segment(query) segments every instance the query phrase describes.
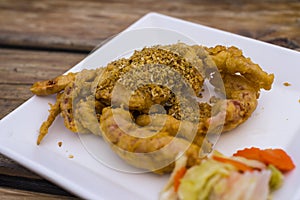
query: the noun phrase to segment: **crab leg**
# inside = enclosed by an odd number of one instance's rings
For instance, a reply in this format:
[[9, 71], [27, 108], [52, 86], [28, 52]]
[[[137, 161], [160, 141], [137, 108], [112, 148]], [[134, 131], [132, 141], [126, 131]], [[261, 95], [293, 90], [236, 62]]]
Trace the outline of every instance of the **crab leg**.
[[270, 90], [274, 79], [274, 74], [269, 74], [263, 71], [259, 65], [252, 62], [250, 58], [244, 57], [242, 51], [236, 47], [232, 47], [226, 48], [225, 46], [217, 45], [216, 47], [206, 48], [206, 49], [219, 70], [221, 74], [227, 73], [230, 74], [234, 74], [239, 73], [244, 76], [251, 81], [254, 86], [258, 88], [263, 88], [266, 90]]
[[69, 83], [74, 81], [75, 79], [76, 73], [73, 73], [71, 72], [66, 75], [62, 75], [50, 80], [42, 81], [41, 81], [34, 83], [30, 89], [32, 93], [33, 93], [40, 96], [45, 96], [57, 93], [63, 90]]
[[60, 105], [62, 94], [58, 94], [57, 97], [56, 103], [54, 105], [50, 104], [50, 108], [48, 117], [46, 121], [44, 121], [40, 128], [40, 129], [37, 141], [37, 145], [39, 145], [44, 137], [45, 137], [48, 132], [49, 127], [50, 127], [55, 119], [59, 114], [61, 111]]

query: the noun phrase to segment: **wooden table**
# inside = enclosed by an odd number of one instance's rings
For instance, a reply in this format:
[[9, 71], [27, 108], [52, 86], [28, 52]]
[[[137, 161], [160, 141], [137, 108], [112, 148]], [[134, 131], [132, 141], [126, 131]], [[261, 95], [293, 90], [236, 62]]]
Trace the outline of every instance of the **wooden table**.
[[[101, 1], [91, 0], [87, 1], [47, 0], [43, 1], [39, 0], [0, 0], [0, 120], [32, 96], [29, 90], [31, 84], [38, 80], [48, 79], [61, 74], [83, 59], [97, 44], [109, 37], [123, 30], [148, 12], [157, 12], [201, 24], [271, 43], [295, 50], [300, 50], [300, 1], [236, 1], [226, 0], [208, 1], [188, 0], [173, 1], [161, 0]], [[0, 199], [15, 199], [19, 198], [44, 199], [71, 199], [76, 198], [71, 194], [47, 181], [8, 158], [0, 154]]]

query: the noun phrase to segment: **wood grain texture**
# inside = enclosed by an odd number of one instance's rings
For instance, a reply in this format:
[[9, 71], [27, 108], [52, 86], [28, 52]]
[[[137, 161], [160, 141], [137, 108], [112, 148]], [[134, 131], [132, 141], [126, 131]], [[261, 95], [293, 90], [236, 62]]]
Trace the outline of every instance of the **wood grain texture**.
[[1, 175], [11, 176], [28, 178], [35, 179], [41, 179], [39, 176], [27, 169], [19, 165], [14, 161], [0, 154], [0, 167]]
[[299, 49], [300, 41], [300, 1], [240, 1], [226, 0], [228, 1], [190, 0], [186, 1], [150, 0], [118, 1], [93, 1], [41, 0], [2, 0], [0, 3], [0, 45], [11, 46], [24, 46], [38, 48], [48, 48], [84, 51], [89, 51], [102, 41], [120, 32], [144, 15], [149, 12], [157, 12], [212, 27], [284, 46], [294, 49]]
[[88, 54], [73, 53], [63, 52], [45, 51], [41, 51], [13, 49], [8, 49], [0, 48], [0, 84], [31, 84], [39, 80], [43, 80], [60, 75], [72, 67], [84, 58]]
[[19, 199], [34, 200], [38, 199], [39, 200], [58, 200], [56, 199], [66, 200], [71, 199], [69, 200], [78, 199], [77, 197], [58, 195], [54, 195], [36, 192], [27, 191], [14, 189], [1, 188], [0, 186], [0, 194], [1, 200], [14, 200]]

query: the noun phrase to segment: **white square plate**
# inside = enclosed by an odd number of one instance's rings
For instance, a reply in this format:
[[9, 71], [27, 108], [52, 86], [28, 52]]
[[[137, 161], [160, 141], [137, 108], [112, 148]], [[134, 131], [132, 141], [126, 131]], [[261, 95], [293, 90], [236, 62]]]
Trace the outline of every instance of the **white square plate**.
[[[291, 172], [285, 175], [285, 182], [282, 188], [274, 194], [274, 199], [291, 199], [296, 200], [300, 199], [300, 156], [298, 148], [300, 139], [300, 84], [299, 73], [300, 53], [287, 49], [222, 31], [162, 15], [154, 13], [150, 13], [143, 17], [131, 26], [95, 51], [70, 71], [78, 71], [84, 68], [93, 68], [105, 65], [109, 62], [121, 56], [126, 55], [134, 49], [157, 43], [166, 44], [180, 41], [188, 43], [193, 41], [201, 45], [212, 46], [219, 44], [229, 46], [233, 45], [243, 50], [244, 54], [262, 67], [265, 71], [276, 74], [272, 90], [267, 92], [262, 92], [259, 101], [259, 106], [248, 121], [233, 131], [222, 135], [216, 146], [218, 150], [228, 155], [239, 149], [254, 146], [265, 148], [276, 147], [285, 149], [293, 159], [297, 167]], [[34, 96], [14, 111], [0, 121], [0, 152], [74, 194], [86, 199], [158, 199], [158, 195], [169, 176], [160, 176], [149, 173], [136, 174], [121, 172], [106, 166], [93, 157], [84, 146], [85, 144], [77, 134], [70, 133], [64, 126], [61, 118], [56, 119], [47, 136], [39, 147], [35, 144], [41, 122], [47, 118], [48, 102], [54, 102], [56, 97], [38, 97]], [[108, 149], [104, 149], [100, 154], [109, 155], [108, 158], [115, 159], [114, 154]], [[288, 87], [283, 85], [284, 81], [292, 84]], [[62, 147], [57, 146], [59, 141], [63, 142]], [[127, 33], [133, 30], [139, 30], [132, 34]], [[74, 155], [74, 158], [70, 159], [68, 155]], [[172, 30], [174, 33], [166, 34]], [[159, 28], [165, 29], [160, 32]]]

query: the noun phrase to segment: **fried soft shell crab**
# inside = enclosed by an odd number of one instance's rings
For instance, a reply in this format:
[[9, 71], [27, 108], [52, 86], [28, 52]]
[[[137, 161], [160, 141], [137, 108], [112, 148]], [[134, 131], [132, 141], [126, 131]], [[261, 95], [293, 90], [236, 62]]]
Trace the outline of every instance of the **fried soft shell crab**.
[[[105, 67], [63, 75], [47, 81], [36, 82], [31, 88], [32, 93], [42, 96], [57, 94], [56, 104], [50, 106], [48, 119], [41, 126], [37, 142], [40, 144], [54, 120], [60, 113], [64, 120], [65, 126], [73, 132], [101, 135], [104, 139], [119, 156], [131, 165], [159, 173], [171, 172], [174, 167], [174, 162], [178, 154], [186, 154], [188, 167], [198, 164], [201, 160], [201, 151], [213, 148], [206, 136], [210, 132], [223, 132], [232, 130], [247, 120], [255, 110], [261, 89], [270, 90], [275, 75], [265, 72], [248, 58], [244, 57], [241, 50], [235, 47], [218, 46], [209, 48], [197, 45], [190, 46], [180, 43], [171, 45], [147, 47], [133, 53], [132, 57], [117, 60], [110, 63]], [[205, 84], [210, 84], [223, 98], [212, 96], [207, 101], [203, 100], [203, 90]], [[135, 160], [144, 158], [143, 162]], [[140, 157], [141, 153], [145, 157]]]

